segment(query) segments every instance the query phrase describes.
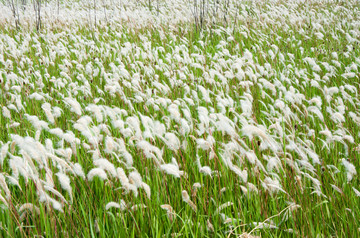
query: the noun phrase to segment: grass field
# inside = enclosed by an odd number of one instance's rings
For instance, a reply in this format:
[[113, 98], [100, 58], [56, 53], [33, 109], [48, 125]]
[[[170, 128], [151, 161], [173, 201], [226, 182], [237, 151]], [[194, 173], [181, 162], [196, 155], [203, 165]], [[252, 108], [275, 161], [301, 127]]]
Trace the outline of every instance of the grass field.
[[30, 0], [24, 8], [18, 3], [15, 18], [8, 1], [0, 1], [0, 237], [360, 237], [360, 180], [358, 174], [360, 166], [360, 6], [358, 1], [290, 0], [251, 1], [207, 0], [109, 1], [46, 1], [41, 6], [41, 29], [36, 30], [36, 15]]

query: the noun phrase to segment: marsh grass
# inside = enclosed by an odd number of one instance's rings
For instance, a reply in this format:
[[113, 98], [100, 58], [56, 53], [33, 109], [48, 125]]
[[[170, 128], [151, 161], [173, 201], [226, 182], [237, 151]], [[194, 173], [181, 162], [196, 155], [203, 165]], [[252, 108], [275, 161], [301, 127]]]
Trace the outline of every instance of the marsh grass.
[[[151, 189], [151, 200], [140, 187], [136, 198], [132, 192], [125, 194], [119, 179], [113, 178], [104, 181], [97, 177], [90, 181], [69, 174], [73, 195], [73, 204], [62, 204], [63, 213], [39, 201], [35, 181], [19, 176], [19, 186], [9, 185], [12, 206], [1, 204], [0, 219], [0, 237], [32, 236], [61, 237], [237, 237], [246, 233], [267, 237], [359, 237], [359, 215], [360, 200], [353, 191], [360, 183], [357, 174], [349, 183], [341, 158], [347, 157], [359, 173], [359, 152], [355, 148], [360, 144], [359, 125], [346, 113], [344, 122], [339, 124], [333, 121], [327, 107], [336, 107], [334, 100], [327, 101], [324, 89], [350, 84], [358, 91], [350, 94], [355, 103], [343, 100], [347, 111], [359, 114], [359, 74], [349, 80], [341, 76], [354, 61], [359, 68], [357, 43], [351, 43], [352, 49], [347, 50], [349, 43], [345, 33], [337, 32], [337, 40], [330, 34], [337, 29], [336, 20], [323, 28], [327, 34], [323, 40], [316, 39], [310, 22], [295, 23], [283, 22], [289, 29], [284, 29], [276, 24], [263, 24], [253, 9], [269, 11], [276, 6], [288, 6], [286, 1], [268, 4], [248, 1], [244, 6], [249, 18], [239, 18], [229, 31], [220, 24], [200, 31], [189, 21], [171, 29], [166, 26], [135, 29], [125, 24], [112, 26], [97, 24], [95, 29], [79, 25], [69, 28], [42, 29], [39, 33], [30, 30], [1, 27], [1, 35], [16, 39], [13, 44], [20, 47], [27, 36], [32, 39], [22, 55], [32, 61], [21, 66], [19, 57], [14, 56], [9, 45], [3, 40], [1, 53], [4, 59], [0, 64], [0, 106], [15, 104], [16, 89], [5, 89], [11, 73], [29, 80], [21, 83], [20, 96], [25, 109], [17, 113], [11, 109], [11, 121], [0, 114], [0, 140], [4, 143], [11, 141], [11, 134], [35, 137], [36, 129], [23, 114], [35, 115], [41, 120], [48, 121], [42, 107], [43, 102], [28, 98], [32, 93], [41, 91], [51, 97], [50, 104], [64, 110], [49, 127], [72, 131], [81, 142], [71, 156], [71, 162], [80, 163], [86, 175], [94, 167], [92, 151], [96, 148], [86, 149], [82, 143], [89, 139], [72, 125], [82, 117], [72, 112], [63, 99], [71, 93], [81, 105], [83, 115], [93, 116], [91, 126], [107, 125], [111, 138], [123, 138], [127, 151], [133, 156], [133, 165], [124, 168], [127, 175], [135, 168]], [[245, 112], [240, 103], [245, 93], [252, 94], [252, 117], [246, 119], [269, 128], [276, 121], [263, 112], [270, 112], [269, 105], [274, 106], [276, 99], [285, 100], [284, 92], [292, 87], [303, 94], [307, 101], [318, 95], [322, 101], [321, 111], [325, 122], [305, 111], [310, 104], [306, 102], [302, 105], [285, 103], [297, 118], [284, 116], [284, 111], [277, 110], [280, 126], [288, 138], [272, 134], [283, 150], [278, 155], [280, 169], [266, 172], [256, 167], [241, 155], [241, 162], [235, 162], [241, 170], [248, 169], [248, 182], [257, 188], [259, 192], [250, 192], [249, 184], [245, 184], [222, 160], [228, 141], [243, 141], [265, 167], [268, 162], [267, 155], [271, 155], [271, 149], [261, 150], [262, 139], [258, 137], [251, 138], [241, 134], [242, 122], [236, 122], [237, 139], [212, 127], [199, 137], [196, 131], [200, 115], [197, 107], [213, 108], [215, 113], [221, 113], [235, 121], [236, 115]], [[102, 123], [84, 108], [98, 98], [102, 98], [99, 104], [126, 110], [129, 116], [146, 115], [165, 124], [171, 116], [166, 106], [159, 105], [159, 110], [135, 99], [137, 91], [153, 90], [152, 98], [167, 98], [173, 101], [193, 96], [186, 87], [198, 93], [199, 101], [194, 105], [186, 104], [195, 125], [188, 136], [177, 136], [188, 144], [176, 151], [172, 150], [158, 137], [147, 140], [163, 150], [163, 161], [171, 163], [173, 156], [186, 175], [176, 178], [158, 169], [156, 163], [137, 147], [135, 138], [125, 136], [113, 123], [109, 116], [104, 116]], [[253, 62], [244, 59], [243, 69], [259, 72], [267, 62], [272, 69], [260, 76], [276, 86], [274, 94], [261, 83], [247, 74], [243, 77], [229, 77], [225, 85], [219, 76], [214, 76], [215, 83], [207, 82], [203, 73], [213, 69], [224, 72], [230, 68], [228, 63], [221, 67], [221, 62], [244, 56], [251, 52]], [[311, 140], [320, 163], [313, 163], [312, 175], [319, 181], [322, 195], [313, 194], [314, 183], [303, 174], [309, 171], [300, 166], [301, 158], [296, 151], [288, 149], [290, 139], [301, 145], [299, 139]], [[333, 52], [338, 52], [340, 65], [329, 81], [319, 80], [320, 88], [311, 86], [309, 81], [315, 78], [313, 67], [302, 59], [306, 56], [324, 62], [331, 62]], [[115, 77], [114, 65], [131, 73], [131, 78], [118, 80], [122, 93], [111, 94], [107, 89], [106, 72]], [[325, 150], [322, 140], [328, 139], [319, 132], [326, 128], [332, 132], [344, 127], [354, 139], [354, 143], [333, 140]], [[316, 12], [328, 11], [335, 15], [342, 13], [332, 12], [333, 5], [314, 0], [312, 5], [297, 4], [295, 10], [304, 14], [310, 9]], [[71, 144], [43, 129], [38, 140], [43, 145], [46, 139], [53, 141], [54, 148], [70, 148]], [[212, 134], [216, 142], [213, 148], [214, 158], [210, 159], [209, 151], [200, 150], [191, 136], [203, 139]], [[40, 214], [27, 214], [21, 222], [17, 213], [18, 206], [29, 202], [40, 208]], [[67, 49], [79, 49], [67, 54], [57, 54], [49, 65], [43, 58], [64, 41]], [[204, 57], [204, 70], [193, 67], [180, 60], [193, 53]], [[285, 192], [271, 193], [262, 184], [272, 173]], [[121, 167], [114, 155], [105, 153], [105, 131], [99, 131], [104, 138], [97, 145], [102, 157]], [[202, 165], [218, 171], [210, 177], [200, 173], [196, 163], [196, 155], [200, 155]], [[124, 212], [115, 208], [105, 209], [106, 203], [126, 201], [127, 208]], [[233, 98], [233, 107], [226, 106], [224, 113], [218, 104], [219, 98]], [[211, 91], [210, 102], [202, 101], [198, 84]], [[69, 201], [70, 195], [62, 189], [57, 177], [53, 176], [54, 187]], [[128, 85], [137, 72], [141, 77], [140, 88], [136, 89]], [[165, 210], [160, 207], [164, 204], [171, 204], [175, 217], [170, 221]], [[178, 133], [179, 124], [170, 119], [166, 131]], [[183, 200], [182, 191], [187, 191], [190, 199], [196, 206], [196, 211]], [[13, 174], [6, 158], [0, 172], [6, 175]], [[353, 7], [354, 18], [358, 21], [358, 7], [349, 3], [342, 3], [346, 9]], [[85, 72], [88, 63], [101, 71], [96, 75]], [[273, 44], [280, 48], [273, 60], [268, 53]], [[153, 81], [168, 85], [172, 90], [158, 90]], [[55, 174], [58, 170], [58, 164], [49, 161], [48, 168]], [[121, 50], [128, 42], [132, 44], [129, 54], [122, 54]], [[302, 174], [289, 165], [287, 159], [299, 164]], [[55, 79], [67, 78], [67, 87], [61, 87]], [[86, 84], [78, 75], [83, 76], [90, 86], [84, 90], [75, 88]], [[228, 202], [233, 204], [216, 213], [219, 206]], [[147, 52], [157, 56], [152, 59], [138, 52]], [[321, 64], [321, 71], [316, 73], [323, 77], [327, 71]], [[197, 182], [202, 185], [195, 194], [193, 184]], [[299, 76], [295, 69], [305, 69], [305, 75]], [[12, 155], [22, 156], [17, 145]], [[10, 128], [11, 122], [21, 122], [19, 127]], [[254, 82], [249, 86], [242, 86], [241, 81]], [[142, 203], [147, 208], [130, 209]], [[314, 130], [314, 136], [306, 136], [310, 128]], [[328, 165], [332, 165], [340, 170], [336, 174]], [[259, 228], [264, 220], [266, 226], [275, 228]], [[348, 30], [355, 28], [349, 24], [343, 27]], [[6, 61], [12, 61], [12, 68], [5, 65]], [[44, 179], [45, 171], [40, 170], [40, 177]], [[170, 69], [161, 68], [160, 61]], [[339, 188], [341, 192], [334, 190], [331, 184]], [[279, 53], [283, 53], [284, 61], [280, 60]], [[296, 210], [290, 203], [300, 205]], [[146, 130], [145, 125], [141, 122], [141, 129]], [[299, 40], [304, 52], [300, 52]], [[182, 80], [180, 72], [187, 76]], [[299, 29], [304, 29], [305, 33], [299, 33]], [[147, 2], [145, 7], [153, 8]], [[349, 58], [343, 55], [349, 51]], [[69, 86], [72, 81], [78, 85]], [[336, 98], [343, 98], [339, 92]], [[71, 63], [66, 67], [65, 60]], [[84, 69], [76, 67], [83, 64]], [[154, 73], [148, 73], [151, 67]], [[120, 119], [126, 121], [125, 115]]]

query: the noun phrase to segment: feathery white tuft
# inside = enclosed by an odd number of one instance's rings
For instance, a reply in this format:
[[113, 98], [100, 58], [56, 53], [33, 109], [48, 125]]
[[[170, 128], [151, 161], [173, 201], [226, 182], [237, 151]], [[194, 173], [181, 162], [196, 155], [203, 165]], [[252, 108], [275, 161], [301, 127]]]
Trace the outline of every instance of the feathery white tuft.
[[92, 181], [95, 176], [99, 177], [102, 180], [106, 180], [107, 178], [106, 172], [101, 168], [94, 168], [90, 170], [87, 175], [87, 179], [90, 181]]

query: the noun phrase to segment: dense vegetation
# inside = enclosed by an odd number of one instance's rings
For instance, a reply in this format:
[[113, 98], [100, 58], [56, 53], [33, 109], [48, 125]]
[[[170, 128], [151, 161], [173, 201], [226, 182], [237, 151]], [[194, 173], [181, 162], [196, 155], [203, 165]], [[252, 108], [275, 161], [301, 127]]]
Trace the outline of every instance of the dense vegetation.
[[94, 1], [42, 2], [41, 11], [35, 11], [31, 1], [22, 6], [17, 0], [0, 3], [0, 189], [0, 236], [87, 237], [330, 237], [356, 237], [360, 235], [360, 192], [358, 172], [360, 164], [360, 77], [359, 73], [360, 9], [357, 1], [296, 0], [292, 1], [173, 0], [143, 1]]

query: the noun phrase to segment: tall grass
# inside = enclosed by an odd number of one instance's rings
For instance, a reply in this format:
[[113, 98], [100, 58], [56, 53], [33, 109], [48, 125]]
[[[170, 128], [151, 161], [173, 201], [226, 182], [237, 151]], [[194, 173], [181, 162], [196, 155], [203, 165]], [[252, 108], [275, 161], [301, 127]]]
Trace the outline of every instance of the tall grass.
[[[87, 5], [75, 2], [52, 2], [41, 6], [41, 16], [25, 10], [18, 27], [8, 6], [0, 5], [0, 67], [0, 217], [1, 237], [35, 236], [64, 237], [268, 237], [355, 237], [359, 236], [359, 180], [360, 132], [359, 69], [359, 8], [356, 1], [327, 1], [313, 0], [305, 4], [301, 1], [209, 1], [189, 2], [180, 1], [157, 1], [157, 11], [150, 2], [103, 2], [102, 11], [90, 0]], [[37, 30], [38, 22], [41, 17], [42, 27]]]

